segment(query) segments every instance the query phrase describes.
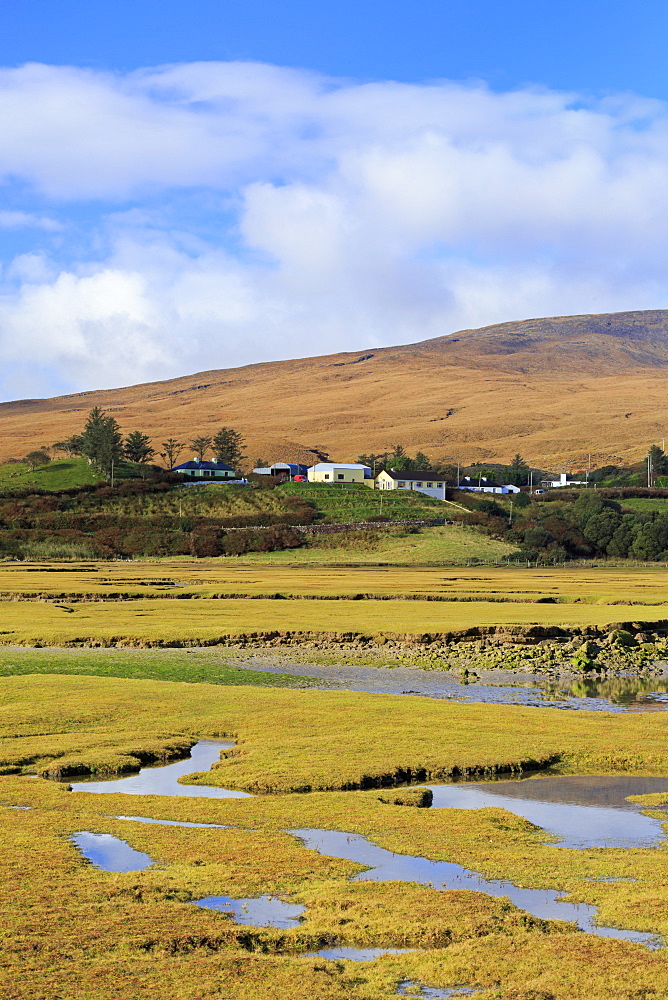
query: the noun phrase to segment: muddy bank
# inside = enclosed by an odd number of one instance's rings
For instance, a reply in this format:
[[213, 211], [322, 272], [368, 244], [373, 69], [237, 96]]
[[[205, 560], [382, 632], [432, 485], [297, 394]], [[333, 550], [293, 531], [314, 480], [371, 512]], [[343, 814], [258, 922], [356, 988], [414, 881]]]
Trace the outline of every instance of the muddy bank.
[[[628, 621], [599, 626], [561, 626], [527, 625], [481, 626], [438, 633], [400, 633], [368, 634], [357, 632], [278, 631], [274, 630], [221, 634], [212, 638], [149, 640], [120, 635], [105, 639], [93, 636], [83, 636], [58, 644], [61, 648], [120, 649], [190, 649], [223, 647], [232, 650], [290, 651], [343, 656], [364, 654], [375, 659], [439, 670], [454, 670], [465, 673], [502, 669], [537, 674], [610, 675], [632, 673], [662, 675], [668, 664], [668, 619], [656, 621]], [[5, 645], [19, 645], [40, 648], [48, 647], [49, 643], [37, 641], [19, 643], [7, 634]]]

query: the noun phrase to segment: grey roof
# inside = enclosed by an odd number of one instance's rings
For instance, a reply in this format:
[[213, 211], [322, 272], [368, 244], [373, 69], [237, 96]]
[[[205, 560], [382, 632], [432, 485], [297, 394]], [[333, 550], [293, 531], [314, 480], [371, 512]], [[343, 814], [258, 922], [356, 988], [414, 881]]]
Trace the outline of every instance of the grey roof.
[[190, 470], [232, 471], [231, 472], [235, 471], [232, 467], [222, 462], [190, 460], [175, 467], [171, 471]]
[[389, 470], [384, 470], [393, 480], [410, 481], [418, 481], [447, 482], [447, 477], [428, 470], [420, 470], [416, 471], [408, 470], [397, 470], [391, 469]]

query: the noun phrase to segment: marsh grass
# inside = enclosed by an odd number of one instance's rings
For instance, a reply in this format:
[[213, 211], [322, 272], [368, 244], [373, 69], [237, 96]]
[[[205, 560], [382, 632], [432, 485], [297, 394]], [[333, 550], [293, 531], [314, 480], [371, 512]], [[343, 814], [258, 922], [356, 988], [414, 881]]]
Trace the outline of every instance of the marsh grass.
[[313, 682], [306, 678], [278, 672], [259, 671], [239, 668], [226, 662], [224, 651], [173, 650], [156, 652], [150, 649], [138, 652], [94, 650], [34, 649], [19, 647], [10, 648], [0, 647], [0, 677], [34, 674], [59, 674], [95, 676], [243, 686], [290, 687], [307, 687]]
[[[124, 562], [90, 562], [57, 567], [45, 561], [26, 566], [20, 563], [0, 564], [0, 595], [54, 599], [69, 597], [115, 598], [166, 596], [186, 598], [225, 595], [256, 598], [264, 596], [299, 597], [421, 597], [464, 602], [532, 603], [548, 600], [563, 604], [640, 605], [666, 605], [666, 568], [653, 566], [568, 566], [551, 568], [493, 567], [345, 566], [319, 566], [247, 565], [243, 562], [220, 559], [195, 560], [165, 559]], [[535, 608], [537, 615], [550, 612], [549, 606]]]
[[[557, 1000], [600, 998], [663, 997], [668, 991], [666, 954], [579, 933], [571, 924], [535, 919], [503, 900], [468, 891], [443, 891], [401, 883], [349, 882], [362, 866], [307, 851], [285, 828], [312, 826], [357, 832], [393, 851], [455, 861], [491, 877], [508, 878], [527, 887], [566, 888], [570, 899], [600, 906], [600, 922], [655, 931], [668, 930], [667, 856], [664, 849], [563, 851], [529, 822], [500, 810], [416, 810], [382, 803], [378, 792], [334, 792], [237, 800], [211, 800], [71, 793], [52, 783], [28, 777], [0, 778], [0, 803], [31, 806], [29, 811], [2, 808], [4, 852], [0, 855], [4, 997], [140, 1000], [150, 991], [169, 1000], [223, 996], [243, 1000], [306, 997], [328, 1000], [382, 1000], [395, 995], [398, 980], [409, 978], [435, 986], [477, 985], [483, 997], [527, 997], [535, 987]], [[238, 926], [223, 915], [188, 905], [190, 900], [222, 893], [241, 896], [275, 893], [307, 906], [304, 922], [290, 931]], [[155, 859], [157, 865], [142, 872], [108, 875], [83, 860], [68, 837], [79, 829], [116, 835]], [[329, 946], [416, 948], [416, 952], [361, 965], [306, 957], [305, 953]], [[181, 821], [232, 824], [229, 830], [182, 829], [113, 819], [118, 813]], [[595, 879], [632, 877], [638, 881], [600, 882]]]
[[215, 599], [188, 601], [157, 598], [120, 602], [37, 603], [0, 600], [0, 642], [13, 645], [156, 646], [211, 645], [236, 641], [247, 634], [278, 635], [282, 633], [306, 633], [302, 639], [354, 633], [371, 637], [439, 633], [479, 626], [520, 624], [601, 625], [627, 620], [660, 621], [666, 618], [666, 606], [643, 607], [576, 604], [539, 605], [519, 603], [403, 600], [399, 601], [341, 599], [334, 601]]

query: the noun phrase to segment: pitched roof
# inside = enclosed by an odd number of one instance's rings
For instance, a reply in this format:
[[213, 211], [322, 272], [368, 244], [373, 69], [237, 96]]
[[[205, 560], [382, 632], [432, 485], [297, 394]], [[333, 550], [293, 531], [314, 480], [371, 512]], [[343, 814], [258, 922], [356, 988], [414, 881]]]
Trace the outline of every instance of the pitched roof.
[[173, 467], [172, 471], [189, 470], [234, 471], [232, 467], [222, 462], [190, 460], [177, 466]]
[[426, 470], [410, 471], [412, 470], [397, 470], [392, 469], [388, 470], [384, 470], [388, 476], [394, 480], [409, 481], [413, 482], [418, 481], [446, 482], [447, 480], [445, 476]]

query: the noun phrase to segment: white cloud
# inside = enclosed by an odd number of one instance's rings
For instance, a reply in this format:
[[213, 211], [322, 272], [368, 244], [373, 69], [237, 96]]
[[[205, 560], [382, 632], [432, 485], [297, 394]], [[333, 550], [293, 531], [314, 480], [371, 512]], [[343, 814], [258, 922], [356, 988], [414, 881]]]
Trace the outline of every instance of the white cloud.
[[[665, 104], [629, 96], [585, 103], [576, 95], [529, 89], [495, 94], [482, 85], [377, 83], [361, 85], [280, 67], [243, 63], [168, 66], [126, 75], [35, 65], [0, 71], [0, 177], [24, 191], [28, 210], [0, 212], [0, 228], [39, 228], [56, 242], [50, 259], [43, 246], [8, 261], [0, 304], [0, 353], [10, 364], [29, 353], [77, 387], [140, 381], [203, 368], [423, 339], [468, 326], [538, 315], [668, 306], [668, 118]], [[76, 221], [60, 231], [43, 208], [53, 203]]]
[[0, 211], [0, 229], [17, 229], [32, 228], [41, 229], [49, 231], [59, 231], [62, 227], [59, 222], [49, 217], [37, 215], [21, 211]]

